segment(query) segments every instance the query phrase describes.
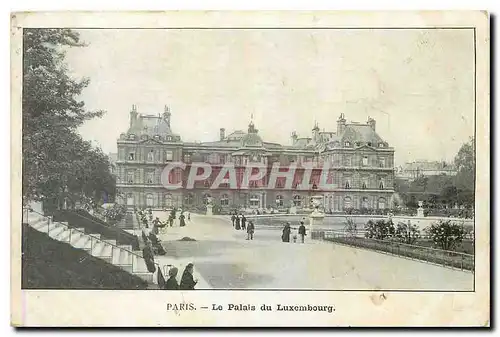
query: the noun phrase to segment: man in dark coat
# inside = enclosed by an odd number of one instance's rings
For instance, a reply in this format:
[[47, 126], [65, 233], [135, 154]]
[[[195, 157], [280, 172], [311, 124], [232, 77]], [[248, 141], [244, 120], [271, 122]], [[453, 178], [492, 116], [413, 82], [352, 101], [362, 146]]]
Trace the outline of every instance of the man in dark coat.
[[169, 275], [168, 281], [167, 279], [165, 287], [166, 290], [179, 290], [179, 286], [177, 281], [176, 279], [178, 272], [178, 268], [174, 267], [171, 267], [168, 273]]
[[306, 235], [306, 229], [304, 225], [304, 222], [302, 221], [301, 220], [298, 232], [301, 238], [301, 243], [304, 243], [304, 238]]
[[247, 220], [245, 216], [243, 215], [242, 214], [241, 220], [241, 224], [242, 230], [246, 230], [246, 220]]
[[255, 228], [253, 222], [254, 221], [249, 221], [249, 223], [247, 227], [247, 240], [253, 240], [253, 236]]
[[231, 219], [233, 228], [235, 226], [235, 222], [236, 218], [235, 214], [232, 214]]
[[148, 271], [152, 273], [156, 271], [156, 267], [154, 261], [154, 256], [151, 242], [148, 240], [146, 243], [145, 247], [143, 249], [143, 257], [145, 261]]
[[194, 290], [194, 288], [198, 281], [194, 279], [192, 273], [193, 275], [194, 265], [190, 262], [186, 267], [184, 271], [181, 279], [180, 288], [182, 290]]

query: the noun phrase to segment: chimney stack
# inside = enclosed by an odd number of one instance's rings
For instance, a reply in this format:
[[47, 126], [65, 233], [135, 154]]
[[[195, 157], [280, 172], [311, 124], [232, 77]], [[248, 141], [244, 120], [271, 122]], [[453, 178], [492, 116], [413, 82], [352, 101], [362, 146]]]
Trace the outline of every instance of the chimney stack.
[[132, 105], [132, 110], [130, 112], [130, 126], [131, 128], [134, 124], [137, 118], [137, 109], [136, 105]]
[[375, 131], [376, 129], [376, 122], [373, 118], [369, 117], [368, 118], [367, 124]]
[[225, 138], [225, 128], [220, 128], [220, 141], [223, 141]]
[[294, 130], [291, 135], [292, 143], [292, 145], [295, 145], [297, 141], [298, 136], [296, 132]]
[[342, 135], [345, 129], [346, 124], [346, 120], [344, 115], [345, 114], [341, 113], [338, 120], [337, 121], [337, 135]]

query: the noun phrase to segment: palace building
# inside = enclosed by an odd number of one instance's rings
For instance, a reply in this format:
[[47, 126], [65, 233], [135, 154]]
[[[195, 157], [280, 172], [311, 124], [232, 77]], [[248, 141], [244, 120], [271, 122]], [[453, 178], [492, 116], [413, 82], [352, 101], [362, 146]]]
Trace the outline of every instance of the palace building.
[[[138, 114], [137, 107], [133, 105], [130, 115], [130, 125], [126, 133], [122, 133], [117, 142], [118, 151], [115, 164], [115, 173], [117, 177], [117, 202], [132, 206], [162, 209], [175, 207], [192, 208], [202, 208], [210, 197], [213, 203], [227, 210], [239, 207], [262, 209], [271, 208], [308, 207], [313, 199], [320, 199], [326, 212], [343, 212], [349, 209], [373, 209], [384, 210], [389, 208], [394, 191], [394, 149], [376, 133], [376, 121], [369, 117], [366, 123], [347, 123], [344, 114], [340, 114], [335, 131], [328, 132], [320, 131], [319, 125], [313, 125], [311, 137], [301, 137], [292, 131], [290, 144], [284, 145], [265, 141], [261, 138], [252, 120], [246, 131], [237, 130], [227, 134], [225, 128], [220, 128], [218, 140], [210, 142], [183, 142], [180, 135], [173, 132], [171, 125], [171, 112], [167, 106], [161, 115]], [[175, 168], [168, 177], [170, 183], [180, 183], [185, 187], [190, 164], [197, 162], [210, 163], [213, 172], [207, 180], [196, 182], [193, 189], [182, 188], [173, 190], [165, 189], [161, 179], [162, 171], [169, 162], [181, 162], [187, 164], [185, 169]], [[251, 181], [248, 187], [240, 185], [247, 164], [257, 163], [269, 169], [277, 162], [283, 169], [293, 163], [296, 167], [292, 184], [287, 184], [286, 178], [278, 178], [274, 186], [268, 186], [269, 174], [258, 181]], [[230, 188], [226, 184], [211, 190], [212, 183], [223, 165], [229, 163], [234, 164], [239, 188]], [[306, 165], [313, 168], [309, 183], [312, 187], [306, 190], [297, 188], [303, 179]], [[322, 174], [327, 174], [326, 181], [335, 188], [323, 191], [318, 186]], [[326, 160], [330, 171], [321, 173]]]

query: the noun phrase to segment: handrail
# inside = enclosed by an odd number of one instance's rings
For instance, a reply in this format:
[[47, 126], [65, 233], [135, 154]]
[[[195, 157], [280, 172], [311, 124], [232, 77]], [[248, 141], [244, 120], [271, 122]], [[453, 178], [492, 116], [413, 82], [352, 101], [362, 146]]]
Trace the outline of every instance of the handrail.
[[[29, 208], [22, 208], [24, 209], [37, 214], [41, 215], [42, 217], [52, 221], [53, 223], [57, 223], [68, 228], [84, 234], [89, 236], [99, 241], [109, 245], [125, 251], [133, 255], [142, 259], [144, 258], [144, 257], [134, 252], [114, 244], [108, 242], [102, 239], [98, 238], [91, 234], [87, 234], [83, 231], [80, 231], [79, 229], [71, 227], [70, 226], [58, 221], [54, 221], [47, 216], [37, 211], [33, 210]], [[153, 262], [156, 266], [161, 267], [161, 265], [154, 261]]]
[[[402, 245], [402, 246], [406, 246], [414, 248], [422, 248], [422, 249], [434, 251], [439, 252], [443, 252], [466, 256], [470, 257], [474, 257], [474, 255], [466, 253], [447, 250], [435, 248], [416, 245], [409, 244], [395, 241], [387, 241], [378, 239], [370, 238], [368, 239], [378, 242], [379, 242]], [[332, 232], [336, 234], [340, 234], [339, 231], [332, 230], [330, 231], [324, 231], [325, 233], [328, 232]], [[347, 235], [343, 235], [343, 237], [348, 237]], [[342, 232], [340, 232], [341, 234], [345, 234]]]

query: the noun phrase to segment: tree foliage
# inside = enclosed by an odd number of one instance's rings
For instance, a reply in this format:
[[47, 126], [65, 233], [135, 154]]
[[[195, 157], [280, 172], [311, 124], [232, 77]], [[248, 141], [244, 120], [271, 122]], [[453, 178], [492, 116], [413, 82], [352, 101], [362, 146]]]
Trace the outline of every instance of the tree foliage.
[[115, 183], [111, 174], [109, 160], [100, 149], [92, 147], [90, 143], [83, 140], [75, 130], [87, 120], [102, 116], [103, 111], [86, 111], [84, 102], [78, 98], [90, 81], [86, 78], [78, 80], [71, 77], [65, 61], [65, 48], [83, 46], [78, 33], [68, 29], [25, 29], [23, 39], [23, 84], [22, 107], [23, 133], [22, 137], [23, 151], [23, 197], [25, 201], [33, 199], [51, 200], [57, 204], [63, 198], [80, 195], [100, 199], [103, 193], [114, 195]]

